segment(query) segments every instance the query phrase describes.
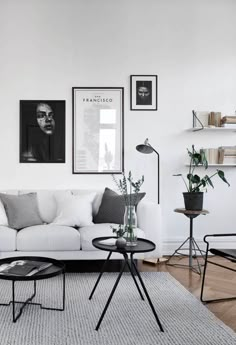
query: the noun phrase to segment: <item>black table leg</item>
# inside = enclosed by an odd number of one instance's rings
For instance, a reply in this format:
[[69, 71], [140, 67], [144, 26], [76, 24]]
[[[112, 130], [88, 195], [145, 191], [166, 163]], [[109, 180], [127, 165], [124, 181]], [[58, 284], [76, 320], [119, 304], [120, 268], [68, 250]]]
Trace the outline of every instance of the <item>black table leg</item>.
[[144, 300], [144, 298], [141, 291], [139, 286], [136, 280], [132, 269], [132, 264], [131, 266], [128, 260], [128, 256], [127, 258], [127, 264], [133, 279], [136, 286], [140, 295], [141, 299]]
[[109, 254], [106, 260], [103, 265], [97, 280], [91, 293], [89, 297], [89, 300], [91, 300], [94, 293], [101, 278], [105, 270], [106, 265], [109, 260], [111, 256], [112, 252], [109, 252]]
[[105, 314], [110, 303], [115, 291], [117, 287], [121, 277], [124, 271], [125, 267], [127, 263], [127, 259], [125, 258], [123, 265], [120, 272], [114, 285], [110, 295], [108, 299], [104, 309], [101, 316], [95, 329], [98, 331], [99, 328]]
[[65, 307], [65, 271], [62, 272], [63, 276], [63, 280], [62, 284], [63, 288], [62, 299], [62, 308], [58, 308], [46, 307], [42, 306], [42, 304], [38, 303], [33, 303], [31, 304], [38, 305], [39, 305], [41, 309], [48, 310], [63, 311], [64, 311]]
[[[26, 305], [30, 304], [30, 303], [35, 296], [36, 294], [36, 282], [34, 279], [34, 292], [25, 302], [21, 302], [15, 301], [15, 282], [13, 279], [12, 284], [12, 301], [10, 303], [12, 302], [12, 306], [13, 322], [15, 323], [21, 315], [23, 310]], [[15, 304], [17, 303], [21, 303], [23, 304], [21, 308], [20, 309], [19, 313], [16, 316], [15, 311]]]
[[160, 321], [158, 317], [154, 307], [147, 291], [142, 279], [138, 270], [136, 266], [133, 258], [133, 254], [131, 252], [131, 258], [132, 266], [133, 266], [138, 277], [148, 301], [153, 313], [158, 324], [161, 332], [164, 332], [164, 330]]

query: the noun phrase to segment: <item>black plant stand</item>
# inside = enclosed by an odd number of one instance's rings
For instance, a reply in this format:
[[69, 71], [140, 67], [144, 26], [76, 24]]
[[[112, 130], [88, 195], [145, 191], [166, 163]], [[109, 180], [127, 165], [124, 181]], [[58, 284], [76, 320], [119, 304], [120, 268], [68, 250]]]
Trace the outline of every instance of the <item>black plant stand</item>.
[[[198, 245], [193, 236], [193, 219], [200, 215], [205, 215], [209, 213], [209, 211], [205, 210], [198, 211], [196, 210], [187, 210], [182, 208], [178, 208], [173, 211], [175, 212], [183, 214], [190, 219], [190, 232], [189, 236], [174, 252], [170, 257], [167, 263], [166, 264], [170, 266], [173, 266], [185, 268], [186, 267], [190, 269], [194, 272], [200, 275], [201, 275], [201, 266], [202, 266], [199, 262], [197, 254], [197, 251], [204, 260], [205, 260], [205, 258], [204, 251], [201, 250]], [[180, 257], [187, 256], [189, 257], [189, 264], [187, 265], [176, 263], [174, 264], [170, 263], [171, 260], [176, 254], [182, 256]], [[184, 250], [188, 250], [189, 251], [189, 255], [179, 252]], [[196, 259], [197, 263], [197, 265], [193, 265], [193, 259]], [[189, 247], [188, 248], [184, 248], [185, 244], [186, 244], [189, 243]]]
[[[161, 332], [164, 332], [162, 325], [158, 317], [144, 283], [138, 270], [133, 257], [134, 254], [137, 253], [153, 251], [155, 248], [155, 244], [148, 240], [142, 239], [138, 239], [138, 244], [135, 246], [127, 246], [123, 249], [120, 249], [115, 246], [106, 245], [99, 242], [110, 238], [112, 237], [101, 237], [99, 238], [95, 238], [92, 242], [95, 247], [101, 250], [108, 251], [109, 253], [107, 258], [98, 277], [93, 289], [88, 299], [91, 300], [101, 278], [104, 272], [106, 265], [110, 258], [113, 252], [117, 252], [123, 255], [124, 261], [120, 271], [106, 304], [102, 313], [95, 329], [98, 330], [107, 310], [113, 296], [121, 278], [126, 266], [127, 266], [137, 289], [142, 300], [144, 300], [141, 290], [136, 279], [135, 274], [136, 274], [153, 313]], [[129, 260], [128, 253], [130, 256], [130, 263]]]

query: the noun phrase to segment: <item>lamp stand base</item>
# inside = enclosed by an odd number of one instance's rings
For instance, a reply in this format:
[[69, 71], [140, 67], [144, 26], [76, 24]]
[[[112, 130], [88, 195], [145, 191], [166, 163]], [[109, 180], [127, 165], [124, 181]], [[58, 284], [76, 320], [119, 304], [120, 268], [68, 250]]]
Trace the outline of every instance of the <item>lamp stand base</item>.
[[143, 261], [144, 263], [148, 263], [156, 265], [156, 264], [160, 264], [164, 263], [168, 261], [168, 258], [160, 257], [162, 258], [156, 258], [144, 259]]

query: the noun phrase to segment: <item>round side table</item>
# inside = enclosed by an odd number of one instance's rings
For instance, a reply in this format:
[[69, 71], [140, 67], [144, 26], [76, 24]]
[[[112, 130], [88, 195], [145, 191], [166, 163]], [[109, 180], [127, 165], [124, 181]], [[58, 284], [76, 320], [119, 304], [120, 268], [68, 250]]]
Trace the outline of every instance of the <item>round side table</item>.
[[[92, 291], [88, 299], [91, 300], [105, 269], [105, 267], [111, 256], [113, 252], [117, 252], [123, 255], [124, 260], [119, 274], [114, 285], [106, 304], [99, 320], [96, 327], [97, 332], [99, 328], [105, 314], [109, 305], [123, 273], [126, 266], [127, 266], [139, 293], [142, 300], [144, 300], [142, 293], [137, 281], [138, 280], [145, 294], [161, 332], [164, 332], [162, 325], [158, 317], [142, 278], [139, 272], [134, 260], [133, 255], [137, 253], [149, 252], [155, 250], [155, 244], [149, 240], [138, 238], [136, 246], [127, 246], [124, 248], [117, 248], [116, 245], [107, 245], [105, 241], [115, 237], [99, 237], [92, 240], [93, 246], [98, 249], [109, 252], [108, 256], [105, 262], [99, 275]], [[138, 279], [136, 280], [135, 274]]]
[[[204, 215], [209, 214], [209, 210], [187, 210], [183, 208], [178, 208], [174, 209], [174, 213], [175, 212], [183, 214], [190, 219], [190, 232], [189, 236], [175, 251], [170, 257], [167, 263], [167, 265], [179, 267], [187, 267], [191, 269], [192, 271], [201, 275], [201, 264], [200, 264], [197, 256], [197, 252], [199, 252], [201, 257], [205, 260], [205, 256], [204, 253], [199, 247], [193, 236], [193, 219], [199, 216], [200, 215]], [[183, 256], [188, 256], [189, 258], [189, 264], [187, 265], [181, 264], [175, 263], [177, 264], [171, 264], [170, 261], [173, 257], [173, 256], [177, 254]], [[184, 254], [179, 252], [185, 250], [186, 252], [186, 249], [189, 251], [189, 255]], [[193, 265], [193, 258], [196, 258], [197, 262], [197, 265]], [[189, 241], [189, 246], [188, 248], [183, 248], [186, 243], [188, 243]]]

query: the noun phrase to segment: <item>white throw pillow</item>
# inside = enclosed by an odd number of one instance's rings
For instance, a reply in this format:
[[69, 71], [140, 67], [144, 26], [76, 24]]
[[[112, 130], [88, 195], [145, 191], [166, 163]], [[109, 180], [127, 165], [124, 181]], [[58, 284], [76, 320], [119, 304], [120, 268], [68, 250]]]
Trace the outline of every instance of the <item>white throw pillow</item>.
[[55, 196], [57, 207], [57, 211], [56, 216], [52, 223], [55, 224], [75, 227], [75, 226], [79, 227], [93, 225], [92, 216], [92, 203], [95, 197], [96, 193], [91, 193], [81, 196], [82, 195], [63, 194], [65, 195], [55, 194]]
[[8, 220], [5, 209], [1, 200], [0, 201], [0, 225], [4, 226], [8, 226], [9, 224], [8, 225]]

